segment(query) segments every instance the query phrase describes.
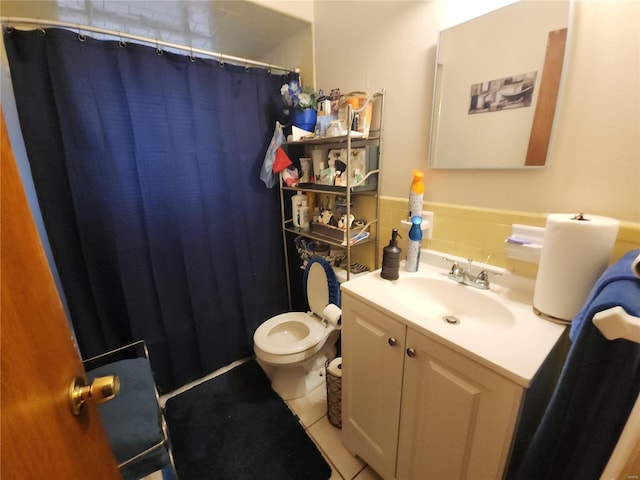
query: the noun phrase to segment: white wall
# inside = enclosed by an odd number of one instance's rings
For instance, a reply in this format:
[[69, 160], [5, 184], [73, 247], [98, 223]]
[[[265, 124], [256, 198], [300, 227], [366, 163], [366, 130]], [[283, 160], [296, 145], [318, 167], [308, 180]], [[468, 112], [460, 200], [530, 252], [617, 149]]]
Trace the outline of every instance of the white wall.
[[316, 86], [327, 90], [338, 86], [342, 91], [387, 89], [383, 154], [382, 195], [404, 197], [407, 193], [413, 168], [427, 169], [425, 201], [542, 213], [582, 211], [633, 222], [640, 222], [640, 34], [640, 2], [621, 0], [581, 0], [574, 2], [574, 16], [569, 35], [572, 44], [566, 76], [566, 86], [558, 112], [555, 139], [551, 146], [549, 167], [535, 170], [432, 170], [427, 168], [428, 140], [437, 31], [457, 23], [452, 15], [462, 0], [366, 2], [315, 2]]
[[255, 3], [276, 10], [282, 13], [311, 23], [314, 20], [313, 15], [313, 0], [249, 0]]
[[[310, 47], [305, 33], [295, 41], [315, 50], [315, 84], [326, 91], [338, 86], [344, 91], [387, 88], [383, 169], [381, 187], [383, 195], [401, 197], [407, 195], [411, 168], [427, 169], [426, 201], [541, 213], [583, 211], [633, 222], [640, 222], [640, 97], [640, 53], [638, 29], [640, 22], [640, 2], [632, 0], [577, 0], [574, 4], [574, 21], [569, 34], [573, 47], [566, 72], [566, 89], [558, 111], [557, 134], [551, 148], [549, 167], [541, 170], [469, 171], [431, 170], [427, 168], [428, 143], [435, 51], [438, 31], [511, 2], [507, 0], [334, 1], [316, 0], [310, 13], [308, 1], [257, 0], [264, 5], [278, 8], [292, 17], [313, 20], [314, 38]], [[53, 2], [3, 2], [3, 7], [16, 3], [31, 10], [31, 16], [46, 18]], [[290, 45], [271, 53], [279, 57], [292, 55]], [[306, 67], [304, 74], [307, 84], [312, 81]]]

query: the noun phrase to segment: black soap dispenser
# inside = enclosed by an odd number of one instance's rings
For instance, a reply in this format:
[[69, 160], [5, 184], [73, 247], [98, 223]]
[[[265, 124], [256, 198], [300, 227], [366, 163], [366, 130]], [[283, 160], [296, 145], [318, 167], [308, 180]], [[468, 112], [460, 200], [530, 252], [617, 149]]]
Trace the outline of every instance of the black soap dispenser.
[[381, 275], [382, 278], [390, 280], [395, 280], [399, 278], [399, 268], [401, 260], [401, 254], [402, 250], [398, 247], [397, 242], [398, 230], [393, 228], [391, 240], [388, 245], [383, 250], [383, 257]]

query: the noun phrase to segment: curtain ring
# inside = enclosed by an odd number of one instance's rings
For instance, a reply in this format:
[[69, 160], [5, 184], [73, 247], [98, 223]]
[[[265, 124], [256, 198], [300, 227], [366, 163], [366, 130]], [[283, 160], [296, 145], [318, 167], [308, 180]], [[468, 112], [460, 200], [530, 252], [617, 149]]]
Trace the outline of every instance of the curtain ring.
[[82, 32], [79, 24], [77, 24], [78, 31], [78, 35], [77, 36], [78, 40], [82, 42], [86, 41], [86, 37]]
[[219, 62], [219, 66], [220, 68], [224, 68], [225, 63], [223, 57], [223, 56], [224, 55], [220, 54]]
[[193, 48], [191, 45], [191, 52], [189, 56], [189, 60], [193, 63], [196, 61], [196, 57], [195, 57], [193, 52]]
[[127, 44], [126, 43], [123, 39], [121, 33], [122, 32], [118, 32], [120, 40], [119, 39], [119, 44], [120, 48], [126, 48]]
[[9, 34], [13, 33], [14, 29], [11, 25], [7, 25], [5, 29], [5, 33]]
[[46, 31], [43, 27], [39, 27], [38, 29], [38, 33], [42, 36], [46, 36]]
[[161, 56], [163, 55], [163, 51], [160, 47], [157, 38], [156, 39], [156, 51], [157, 55]]
[[268, 65], [267, 74], [270, 75], [272, 74], [272, 68], [271, 64]]

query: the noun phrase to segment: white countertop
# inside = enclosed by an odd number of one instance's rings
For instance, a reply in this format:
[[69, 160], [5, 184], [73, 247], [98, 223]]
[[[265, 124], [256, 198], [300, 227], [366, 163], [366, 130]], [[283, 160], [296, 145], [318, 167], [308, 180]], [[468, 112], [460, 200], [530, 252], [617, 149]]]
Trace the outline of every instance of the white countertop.
[[[422, 250], [420, 269], [415, 273], [404, 272], [404, 263], [400, 268], [400, 279], [393, 281], [383, 279], [378, 270], [341, 284], [343, 294], [357, 298], [397, 320], [527, 388], [539, 368], [564, 331], [566, 327], [535, 316], [532, 309], [533, 281], [512, 275], [499, 268], [486, 265], [489, 269], [504, 272], [500, 277], [490, 276], [491, 284], [490, 290], [482, 290], [469, 286], [458, 285], [460, 289], [471, 289], [474, 294], [484, 295], [496, 300], [513, 314], [514, 322], [505, 328], [484, 327], [461, 321], [461, 325], [450, 325], [426, 305], [429, 301], [427, 291], [424, 296], [425, 309], [401, 301], [398, 292], [404, 279], [411, 277], [424, 277], [452, 283], [456, 287], [456, 281], [447, 278], [450, 263], [444, 261], [442, 257], [457, 258], [429, 250]], [[461, 290], [460, 298], [464, 298], [465, 292]], [[474, 274], [485, 265], [474, 269]], [[464, 259], [460, 266], [467, 267]]]

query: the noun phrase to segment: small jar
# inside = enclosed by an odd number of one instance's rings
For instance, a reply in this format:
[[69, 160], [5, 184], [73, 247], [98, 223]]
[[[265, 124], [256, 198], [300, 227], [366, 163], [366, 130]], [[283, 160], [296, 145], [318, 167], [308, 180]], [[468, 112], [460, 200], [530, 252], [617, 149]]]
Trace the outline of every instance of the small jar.
[[329, 137], [339, 136], [341, 133], [340, 122], [337, 120], [333, 120], [329, 125], [326, 132], [326, 136]]

